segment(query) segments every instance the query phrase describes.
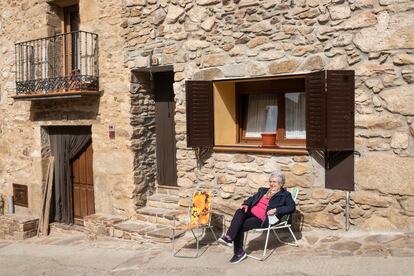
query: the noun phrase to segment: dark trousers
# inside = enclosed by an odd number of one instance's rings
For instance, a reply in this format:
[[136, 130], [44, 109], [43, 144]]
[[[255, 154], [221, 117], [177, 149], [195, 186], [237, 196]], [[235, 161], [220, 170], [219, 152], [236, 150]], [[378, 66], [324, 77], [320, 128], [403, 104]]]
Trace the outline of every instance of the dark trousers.
[[267, 227], [267, 225], [262, 225], [262, 220], [253, 215], [250, 211], [246, 212], [242, 209], [238, 209], [233, 217], [231, 224], [226, 234], [233, 240], [234, 244], [234, 254], [239, 254], [243, 251], [244, 233], [245, 232], [254, 228]]

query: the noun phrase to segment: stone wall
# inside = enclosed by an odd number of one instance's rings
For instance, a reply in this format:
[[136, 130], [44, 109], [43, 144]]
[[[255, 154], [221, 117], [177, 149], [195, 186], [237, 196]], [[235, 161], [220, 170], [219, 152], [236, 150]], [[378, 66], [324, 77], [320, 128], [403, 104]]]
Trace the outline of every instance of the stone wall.
[[[205, 187], [216, 191], [216, 207], [229, 217], [242, 200], [264, 182], [266, 174], [276, 169], [286, 172], [288, 186], [300, 186], [298, 213], [306, 227], [340, 229], [344, 227], [344, 192], [324, 189], [323, 170], [310, 156], [290, 155], [204, 152], [198, 161], [195, 152], [186, 146], [185, 80], [206, 79], [245, 78], [314, 71], [324, 69], [354, 69], [356, 74], [356, 148], [362, 155], [356, 159], [356, 192], [351, 193], [351, 224], [358, 229], [412, 229], [414, 217], [414, 108], [414, 34], [414, 4], [408, 0], [298, 0], [121, 0], [80, 0], [81, 29], [99, 34], [100, 87], [103, 95], [97, 100], [71, 100], [47, 102], [16, 102], [11, 97], [15, 92], [13, 43], [47, 36], [56, 33], [60, 23], [59, 9], [50, 7], [46, 0], [4, 0], [0, 8], [0, 190], [5, 195], [12, 193], [12, 183], [27, 184], [29, 188], [29, 209], [17, 211], [39, 215], [44, 165], [41, 152], [47, 150], [47, 143], [41, 139], [42, 128], [51, 125], [92, 125], [94, 162], [95, 205], [97, 212], [131, 216], [145, 201], [145, 196], [155, 185], [155, 156], [154, 109], [149, 80], [144, 76], [133, 75], [130, 82], [131, 70], [147, 66], [151, 51], [162, 65], [173, 65], [175, 74], [174, 90], [176, 105], [175, 121], [177, 146], [178, 185], [180, 189], [180, 205], [188, 205], [193, 190]], [[108, 136], [109, 125], [115, 126], [116, 138], [112, 141]]]
[[412, 191], [414, 158], [414, 107], [413, 96], [414, 36], [411, 31], [414, 26], [414, 5], [412, 1], [358, 0], [321, 1], [307, 0], [292, 1], [270, 0], [185, 0], [181, 1], [127, 0], [125, 16], [123, 24], [129, 69], [147, 66], [148, 56], [152, 50], [162, 65], [174, 64], [175, 84], [178, 179], [182, 205], [187, 205], [193, 190], [203, 187], [211, 188], [217, 191], [218, 209], [230, 215], [243, 199], [265, 182], [267, 173], [279, 168], [287, 173], [287, 186], [300, 186], [299, 211], [306, 227], [344, 229], [344, 192], [324, 189], [323, 171], [312, 158], [305, 156], [296, 156], [218, 153], [208, 152], [201, 166], [197, 166], [194, 150], [186, 148], [185, 109], [185, 80], [204, 79], [244, 78], [314, 71], [324, 69], [354, 69], [356, 76], [356, 149], [361, 152], [361, 157], [356, 158], [356, 190], [351, 197], [351, 224], [358, 229], [413, 229], [413, 206], [414, 199]]

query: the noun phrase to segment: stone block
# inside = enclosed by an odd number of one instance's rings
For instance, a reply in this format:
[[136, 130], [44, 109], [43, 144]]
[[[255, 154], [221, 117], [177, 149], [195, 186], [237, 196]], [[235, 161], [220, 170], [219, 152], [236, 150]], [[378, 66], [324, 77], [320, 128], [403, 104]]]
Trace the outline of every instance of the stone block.
[[269, 38], [266, 36], [258, 36], [256, 37], [255, 37], [248, 42], [247, 45], [251, 49], [266, 43], [269, 42]]
[[310, 169], [308, 165], [304, 163], [294, 163], [290, 168], [292, 173], [299, 176], [310, 172]]
[[330, 213], [320, 212], [315, 212], [311, 213], [305, 213], [304, 216], [304, 222], [311, 226], [319, 228], [326, 228], [334, 230], [337, 229], [343, 228], [343, 224], [341, 222], [337, 221], [334, 215]]
[[321, 200], [327, 199], [329, 195], [329, 191], [325, 189], [314, 189], [311, 194], [312, 198], [319, 199], [323, 199]]
[[164, 20], [165, 19], [167, 14], [163, 8], [159, 8], [154, 12], [152, 13], [151, 20], [153, 24], [157, 26], [161, 24]]
[[409, 137], [408, 133], [405, 133], [397, 132], [395, 133], [394, 133], [391, 139], [391, 145], [390, 143], [391, 148], [396, 149], [404, 149], [408, 148], [409, 142]]
[[402, 52], [399, 52], [393, 56], [393, 63], [396, 65], [405, 65], [414, 64], [414, 55], [410, 55], [406, 53]]
[[178, 18], [184, 14], [185, 10], [182, 8], [181, 7], [170, 4], [168, 8], [167, 14], [166, 17], [166, 22], [169, 23], [175, 23], [178, 19]]
[[403, 209], [406, 211], [414, 214], [414, 197], [411, 196], [399, 201]]
[[342, 5], [337, 5], [329, 6], [328, 9], [332, 20], [339, 20], [348, 18], [351, 16], [351, 12], [350, 8], [348, 4], [344, 4]]
[[299, 57], [304, 55], [315, 50], [315, 47], [311, 45], [303, 45], [305, 46], [300, 45], [295, 47], [291, 50], [291, 55]]
[[370, 10], [366, 10], [361, 12], [353, 14], [350, 18], [346, 19], [341, 23], [334, 28], [332, 28], [334, 32], [334, 30], [346, 30], [364, 28], [375, 25], [377, 23], [377, 19], [375, 14], [371, 11]]
[[400, 116], [392, 114], [386, 114], [378, 116], [378, 115], [365, 114], [363, 115], [356, 115], [355, 120], [355, 125], [357, 128], [372, 129], [376, 129], [376, 128], [389, 130], [397, 128], [403, 126], [403, 118]]
[[250, 173], [247, 177], [247, 182], [248, 186], [254, 189], [257, 189], [261, 187], [265, 187], [268, 186], [268, 175], [264, 174]]
[[265, 173], [271, 173], [275, 171], [280, 170], [280, 165], [273, 159], [266, 159], [265, 161], [264, 159], [263, 169]]
[[367, 147], [371, 150], [383, 151], [390, 150], [391, 147], [390, 144], [387, 139], [384, 139], [379, 137], [375, 137], [368, 140], [367, 145]]
[[294, 72], [299, 65], [300, 63], [299, 61], [291, 59], [287, 60], [285, 60], [271, 63], [268, 68], [270, 74], [278, 74]]
[[355, 191], [350, 194], [351, 196], [351, 200], [358, 204], [363, 205], [368, 205], [376, 207], [388, 207], [391, 205], [392, 201], [391, 197], [381, 196], [373, 192], [363, 191]]
[[414, 43], [414, 34], [412, 31], [414, 27], [414, 18], [409, 14], [404, 13], [388, 16], [388, 13], [383, 12], [378, 15], [378, 25], [374, 28], [367, 28], [363, 29], [355, 35], [354, 42], [358, 48], [365, 52], [378, 52], [396, 49], [410, 48]]
[[215, 68], [208, 68], [210, 69], [201, 70], [194, 73], [193, 78], [195, 80], [209, 80], [218, 79], [224, 77], [224, 75], [221, 69]]
[[[355, 171], [357, 185], [360, 189], [367, 190], [376, 190], [384, 194], [403, 195], [414, 195], [414, 186], [411, 184], [414, 183], [414, 163], [411, 158], [398, 157], [393, 154], [381, 153], [379, 152], [366, 155], [365, 157], [357, 159], [355, 165], [356, 173]], [[398, 164], [398, 166], [394, 166], [391, 164]]]
[[198, 0], [196, 1], [198, 5], [204, 6], [209, 5], [217, 4], [221, 2], [221, 0]]
[[221, 54], [212, 54], [210, 55], [206, 55], [202, 57], [202, 63], [204, 67], [209, 67], [220, 66], [226, 64], [227, 60], [227, 55]]
[[409, 84], [414, 83], [414, 66], [412, 65], [408, 66], [406, 66], [401, 70], [401, 74], [404, 80]]
[[269, 21], [263, 21], [256, 23], [251, 26], [248, 30], [253, 33], [265, 33], [272, 30], [273, 28], [272, 23], [271, 25]]
[[203, 49], [209, 47], [210, 43], [204, 40], [188, 39], [184, 44], [185, 48], [191, 51], [195, 51], [199, 49]]
[[223, 72], [225, 77], [241, 77], [246, 75], [246, 68], [245, 64], [234, 64], [230, 65], [226, 65], [222, 67], [221, 68]]
[[216, 177], [217, 184], [221, 185], [222, 184], [230, 184], [235, 183], [237, 182], [237, 178], [233, 176], [225, 174], [218, 174]]
[[232, 162], [237, 163], [249, 163], [255, 160], [255, 158], [246, 154], [237, 154], [232, 158]]
[[200, 26], [203, 30], [207, 31], [211, 31], [215, 23], [215, 19], [214, 17], [210, 17], [208, 18], [204, 21], [202, 23]]
[[254, 63], [255, 64], [249, 64], [247, 67], [247, 71], [249, 75], [253, 76], [257, 76], [264, 75], [266, 72], [266, 67], [262, 65]]
[[398, 87], [382, 91], [380, 94], [380, 96], [383, 100], [385, 104], [385, 108], [389, 110], [394, 113], [399, 113], [405, 115], [414, 115], [414, 92], [413, 94], [414, 85], [405, 85], [407, 86]]
[[362, 222], [361, 228], [368, 231], [388, 230], [397, 230], [397, 227], [393, 224], [386, 218], [374, 215]]
[[308, 57], [305, 61], [301, 66], [301, 69], [305, 71], [316, 71], [324, 69], [324, 64], [323, 60], [320, 55], [316, 55], [314, 56]]

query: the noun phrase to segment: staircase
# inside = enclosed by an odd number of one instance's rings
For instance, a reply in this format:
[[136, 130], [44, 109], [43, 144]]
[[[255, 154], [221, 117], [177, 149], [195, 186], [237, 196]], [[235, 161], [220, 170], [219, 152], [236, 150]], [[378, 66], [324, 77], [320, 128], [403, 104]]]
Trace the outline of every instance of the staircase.
[[[179, 208], [179, 203], [178, 189], [161, 187], [158, 187], [157, 192], [148, 197], [146, 206], [138, 210], [133, 219], [121, 222], [113, 225], [113, 236], [119, 238], [133, 239], [148, 238], [161, 242], [170, 242], [172, 235], [171, 227], [174, 227], [174, 220], [179, 218], [184, 215], [185, 211]], [[175, 237], [180, 236], [183, 232], [177, 231]]]
[[[185, 209], [179, 206], [179, 202], [178, 189], [166, 187], [158, 187], [157, 192], [148, 197], [146, 206], [138, 210], [133, 218], [126, 220], [122, 216], [106, 214], [94, 214], [84, 218], [84, 223], [85, 227], [69, 226], [58, 224], [52, 224], [51, 227], [52, 232], [83, 232], [91, 239], [95, 239], [99, 237], [112, 237], [130, 240], [142, 241], [142, 239], [149, 239], [160, 242], [171, 242], [172, 234], [172, 228], [175, 222], [174, 219], [186, 218], [188, 215]], [[184, 231], [175, 231], [175, 238], [181, 236]]]
[[180, 213], [178, 202], [179, 201], [178, 190], [169, 189], [163, 188], [158, 188], [157, 192], [147, 198], [147, 202], [146, 206], [138, 210], [136, 216], [135, 214], [135, 219], [143, 221], [165, 225], [172, 226], [174, 225], [174, 218], [179, 216], [181, 212]]

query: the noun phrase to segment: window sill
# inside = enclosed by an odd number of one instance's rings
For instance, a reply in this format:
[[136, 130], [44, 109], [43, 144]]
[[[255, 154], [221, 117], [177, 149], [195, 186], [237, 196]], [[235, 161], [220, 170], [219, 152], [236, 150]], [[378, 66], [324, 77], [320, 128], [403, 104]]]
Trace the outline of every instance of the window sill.
[[294, 147], [289, 148], [283, 147], [285, 148], [275, 147], [264, 147], [256, 145], [230, 145], [222, 146], [218, 145], [213, 147], [214, 152], [240, 152], [263, 153], [280, 154], [303, 155], [308, 155], [308, 151], [306, 149], [302, 148], [292, 148]]

